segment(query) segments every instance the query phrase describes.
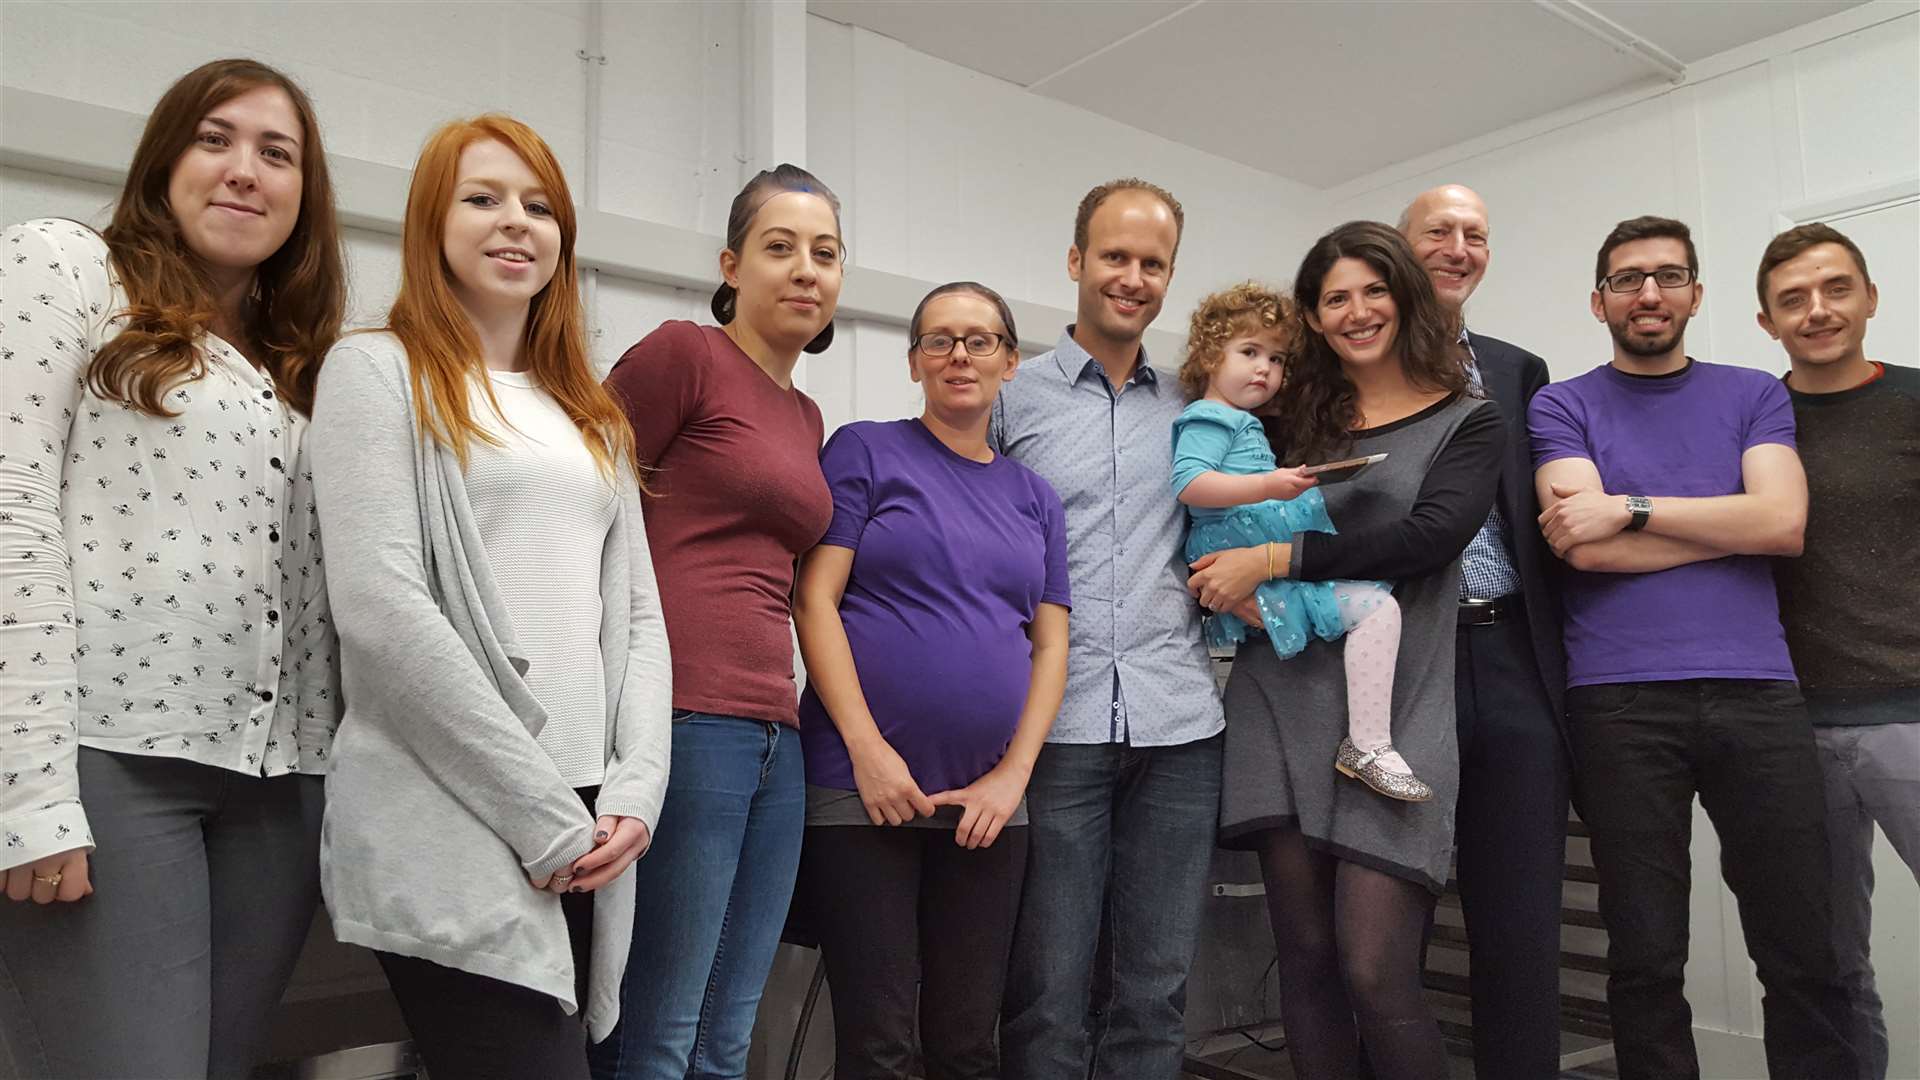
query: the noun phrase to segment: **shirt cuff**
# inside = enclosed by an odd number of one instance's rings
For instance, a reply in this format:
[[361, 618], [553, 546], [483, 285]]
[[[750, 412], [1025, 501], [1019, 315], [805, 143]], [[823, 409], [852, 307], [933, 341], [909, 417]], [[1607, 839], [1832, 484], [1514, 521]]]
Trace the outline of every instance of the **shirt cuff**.
[[82, 804], [78, 799], [70, 799], [46, 806], [29, 813], [8, 819], [0, 830], [4, 835], [4, 849], [0, 849], [0, 870], [28, 864], [58, 853], [82, 847], [91, 852], [95, 845]]

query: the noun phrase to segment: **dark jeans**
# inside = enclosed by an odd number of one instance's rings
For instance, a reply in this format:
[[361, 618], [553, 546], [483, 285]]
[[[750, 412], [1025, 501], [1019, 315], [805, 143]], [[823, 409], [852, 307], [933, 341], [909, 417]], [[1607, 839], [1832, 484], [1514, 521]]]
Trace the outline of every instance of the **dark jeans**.
[[284, 992], [318, 903], [318, 842], [323, 800], [322, 778], [309, 776], [256, 777], [174, 758], [114, 753], [83, 747], [78, 752], [79, 783], [97, 845], [88, 863], [94, 894], [77, 902], [42, 905], [0, 899], [0, 1077], [203, 1077], [234, 1080], [250, 1076], [266, 1040], [271, 1012]]
[[1560, 921], [1571, 766], [1565, 741], [1539, 674], [1527, 621], [1523, 615], [1490, 625], [1460, 628], [1456, 640], [1456, 704], [1461, 776], [1456, 816], [1456, 859], [1462, 909], [1471, 944], [1470, 986], [1475, 1073], [1478, 1080], [1537, 1080], [1560, 1071], [1559, 984]]
[[[376, 952], [421, 1056], [434, 1080], [516, 1080], [523, 1077], [587, 1080], [586, 1032], [577, 1016], [566, 1016], [556, 998], [532, 989], [407, 956]], [[561, 896], [578, 975], [586, 970], [591, 929], [592, 893]]]
[[1764, 1042], [1773, 1080], [1828, 1080], [1855, 1075], [1857, 1061], [1846, 1037], [1851, 1020], [1834, 953], [1823, 781], [1804, 702], [1792, 682], [1703, 679], [1574, 687], [1568, 695], [1579, 794], [1600, 884], [1600, 908], [1610, 937], [1608, 995], [1620, 1073], [1626, 1080], [1699, 1076], [1684, 985], [1689, 923], [1691, 804], [1696, 792], [1721, 841], [1721, 874], [1735, 895], [1748, 949], [1763, 987]]
[[[995, 1036], [1028, 848], [1028, 827], [1005, 828], [991, 847], [969, 850], [955, 843], [953, 829], [851, 825], [809, 827], [804, 843], [797, 895], [808, 925], [818, 936], [833, 997], [837, 1080], [993, 1080], [1001, 1074]], [[924, 1063], [915, 1070], [916, 1012]]]
[[804, 828], [805, 802], [803, 764], [796, 730], [779, 724], [675, 710], [670, 782], [652, 846], [635, 866], [637, 895], [633, 942], [622, 987], [620, 1020], [611, 1034], [588, 1051], [594, 1076], [600, 1080], [734, 1080], [744, 1077], [757, 1010], [789, 910]]
[[[568, 1016], [555, 997], [523, 986], [444, 966], [424, 959], [375, 950], [417, 1048], [433, 1080], [517, 1080], [522, 1077], [580, 1080], [587, 1079], [586, 1032], [578, 1016]], [[593, 893], [561, 895], [575, 971], [575, 1001], [584, 1002], [591, 939]], [[578, 790], [590, 813], [595, 805], [598, 787]]]
[[1009, 1080], [1173, 1080], [1184, 1057], [1186, 980], [1193, 962], [1218, 819], [1223, 739], [1217, 736], [1177, 746], [1142, 748], [1113, 744], [1048, 744], [1039, 756], [1027, 793], [1030, 828], [1028, 868], [1010, 969], [1001, 1036], [1004, 1073]]

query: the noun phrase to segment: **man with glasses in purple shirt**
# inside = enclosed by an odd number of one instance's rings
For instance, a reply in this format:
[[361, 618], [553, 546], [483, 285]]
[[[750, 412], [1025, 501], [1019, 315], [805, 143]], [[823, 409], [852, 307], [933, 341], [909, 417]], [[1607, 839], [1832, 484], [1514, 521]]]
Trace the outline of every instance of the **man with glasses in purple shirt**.
[[1807, 482], [1796, 449], [1792, 407], [1781, 383], [1758, 370], [1695, 361], [1684, 352], [1684, 330], [1702, 300], [1697, 253], [1685, 224], [1645, 216], [1617, 224], [1599, 250], [1590, 307], [1614, 338], [1612, 363], [1539, 391], [1528, 410], [1542, 533], [1570, 568], [1564, 592], [1569, 721], [1580, 810], [1588, 825], [1609, 942], [1608, 996], [1620, 1073], [1625, 1078], [1699, 1076], [1684, 982], [1688, 945], [1692, 801], [1697, 794], [1721, 841], [1721, 873], [1735, 894], [1748, 949], [1762, 983], [1765, 1050], [1771, 1077], [1829, 1080], [1854, 1076], [1858, 1064], [1846, 1037], [1850, 1018], [1832, 947], [1823, 783], [1811, 728], [1782, 631], [1769, 556], [1798, 556], [1807, 514]]
[[1141, 339], [1163, 305], [1184, 215], [1173, 195], [1144, 181], [1124, 178], [1092, 189], [1079, 206], [1067, 272], [1078, 285], [1077, 317], [1053, 351], [1029, 360], [995, 403], [989, 437], [992, 448], [1034, 469], [1064, 502], [1073, 605], [1065, 700], [1029, 782], [1030, 856], [1001, 1023], [1002, 1071], [1007, 1080], [1174, 1080], [1183, 1058], [1185, 984], [1194, 956], [1218, 814], [1223, 718], [1182, 556], [1187, 516], [1168, 491], [1172, 423], [1186, 404], [1177, 382], [1148, 365]]

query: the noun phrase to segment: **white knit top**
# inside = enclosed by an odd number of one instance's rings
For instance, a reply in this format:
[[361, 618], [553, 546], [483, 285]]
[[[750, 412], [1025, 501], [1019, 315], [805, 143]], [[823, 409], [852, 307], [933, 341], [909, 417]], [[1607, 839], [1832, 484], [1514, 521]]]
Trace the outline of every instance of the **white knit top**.
[[599, 639], [602, 617], [601, 583], [603, 552], [615, 514], [617, 496], [572, 421], [546, 391], [535, 386], [530, 373], [487, 372], [507, 426], [503, 427], [476, 383], [472, 416], [506, 444], [500, 447], [474, 440], [466, 474], [467, 493], [495, 581], [530, 665], [525, 682], [550, 718], [536, 739], [575, 788], [598, 785], [603, 778], [607, 705], [604, 668]]

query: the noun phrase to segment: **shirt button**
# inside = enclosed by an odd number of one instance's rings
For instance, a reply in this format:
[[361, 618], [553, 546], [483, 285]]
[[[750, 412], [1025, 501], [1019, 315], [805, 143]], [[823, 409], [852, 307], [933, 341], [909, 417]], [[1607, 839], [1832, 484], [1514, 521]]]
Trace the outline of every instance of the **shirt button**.
[[277, 610], [269, 609], [266, 616], [268, 621], [271, 623], [277, 623], [279, 620], [279, 615]]
[[274, 398], [273, 390], [269, 389], [263, 391], [262, 395], [263, 399], [270, 400]]
[[280, 533], [276, 530], [271, 530], [269, 533], [269, 538], [270, 542], [278, 542], [280, 539]]
[[270, 458], [269, 464], [274, 470], [284, 471], [282, 461], [278, 456]]
[[257, 692], [261, 701], [266, 702], [271, 702], [275, 699], [272, 690], [262, 689]]

